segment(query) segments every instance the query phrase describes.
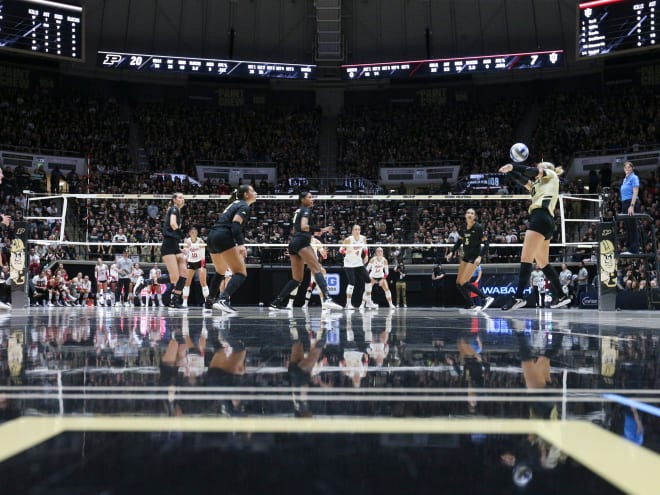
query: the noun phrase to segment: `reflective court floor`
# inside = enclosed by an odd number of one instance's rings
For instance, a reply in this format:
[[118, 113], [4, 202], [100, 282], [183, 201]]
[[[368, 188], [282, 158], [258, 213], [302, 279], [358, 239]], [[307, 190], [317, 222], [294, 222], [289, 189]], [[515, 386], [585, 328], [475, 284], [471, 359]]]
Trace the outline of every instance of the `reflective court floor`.
[[409, 308], [324, 313], [318, 308], [271, 312], [264, 308], [243, 308], [233, 317], [191, 308], [185, 313], [156, 308], [79, 308], [33, 308], [0, 314], [0, 493], [184, 493], [195, 492], [251, 493], [295, 491], [384, 493], [398, 486], [401, 493], [660, 493], [660, 321], [655, 312], [602, 312], [573, 309], [467, 313], [454, 309]]

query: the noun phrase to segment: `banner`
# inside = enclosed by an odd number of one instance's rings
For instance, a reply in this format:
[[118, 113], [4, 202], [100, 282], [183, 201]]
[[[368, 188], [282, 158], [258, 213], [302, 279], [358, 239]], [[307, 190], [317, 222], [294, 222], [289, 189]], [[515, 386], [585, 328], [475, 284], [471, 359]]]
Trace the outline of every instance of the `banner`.
[[598, 226], [597, 236], [599, 244], [598, 267], [599, 280], [598, 289], [599, 309], [606, 311], [616, 311], [617, 281], [617, 264], [615, 252], [616, 240], [616, 225], [611, 222], [601, 222]]
[[14, 222], [15, 233], [11, 243], [10, 268], [11, 290], [11, 302], [13, 307], [18, 308], [24, 308], [29, 307], [29, 301], [27, 292], [28, 284], [28, 254], [27, 247], [28, 241], [27, 222]]

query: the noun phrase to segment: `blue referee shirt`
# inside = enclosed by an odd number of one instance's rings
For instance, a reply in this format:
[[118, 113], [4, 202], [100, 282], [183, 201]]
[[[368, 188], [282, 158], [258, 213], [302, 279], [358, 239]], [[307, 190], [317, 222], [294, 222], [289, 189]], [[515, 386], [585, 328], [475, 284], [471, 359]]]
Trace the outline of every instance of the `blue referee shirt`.
[[633, 196], [633, 188], [637, 187], [639, 188], [640, 184], [638, 176], [633, 172], [624, 178], [620, 191], [621, 193], [621, 201], [631, 200]]

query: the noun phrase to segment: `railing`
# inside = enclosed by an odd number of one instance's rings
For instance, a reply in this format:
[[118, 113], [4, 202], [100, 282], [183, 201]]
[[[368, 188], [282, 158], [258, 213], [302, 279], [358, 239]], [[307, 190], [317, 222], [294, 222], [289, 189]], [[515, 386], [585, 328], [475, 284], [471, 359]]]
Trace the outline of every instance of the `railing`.
[[250, 167], [258, 168], [261, 167], [275, 167], [278, 165], [272, 161], [243, 160], [222, 161], [216, 160], [195, 160], [195, 166], [216, 167], [241, 167], [239, 168]]

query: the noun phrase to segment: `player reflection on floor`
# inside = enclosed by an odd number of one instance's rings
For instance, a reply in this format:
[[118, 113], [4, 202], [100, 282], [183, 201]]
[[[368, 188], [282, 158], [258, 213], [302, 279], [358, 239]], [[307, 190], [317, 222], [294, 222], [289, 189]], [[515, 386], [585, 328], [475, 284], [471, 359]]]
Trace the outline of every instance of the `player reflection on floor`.
[[[562, 349], [564, 330], [554, 331], [549, 328], [534, 328], [529, 336], [524, 332], [525, 320], [511, 319], [511, 326], [514, 330], [518, 343], [522, 370], [526, 388], [532, 390], [546, 389], [554, 384], [551, 374], [551, 362], [557, 360]], [[557, 448], [536, 435], [529, 435], [512, 448], [504, 452], [500, 456], [502, 464], [513, 468], [512, 475], [514, 483], [520, 487], [524, 487], [532, 481], [535, 471], [553, 469], [566, 461], [566, 456]], [[529, 419], [542, 419], [557, 420], [559, 415], [557, 404], [553, 401], [543, 401], [544, 395], [534, 394], [540, 400], [529, 403]]]

